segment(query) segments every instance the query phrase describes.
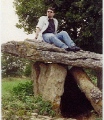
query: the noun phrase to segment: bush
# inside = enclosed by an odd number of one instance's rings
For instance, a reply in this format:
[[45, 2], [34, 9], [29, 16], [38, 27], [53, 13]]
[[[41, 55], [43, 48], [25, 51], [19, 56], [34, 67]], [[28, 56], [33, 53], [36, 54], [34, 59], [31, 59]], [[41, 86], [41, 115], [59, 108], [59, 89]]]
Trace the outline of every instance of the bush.
[[31, 63], [29, 62], [26, 66], [25, 71], [24, 69], [24, 74], [25, 76], [30, 77], [31, 73]]
[[19, 76], [20, 77], [24, 75], [29, 77], [31, 74], [31, 62], [23, 58], [16, 57], [9, 54], [2, 53], [1, 59], [2, 67], [1, 65], [2, 69], [1, 67], [2, 71], [2, 78], [7, 77], [11, 77], [9, 76], [14, 77]]
[[17, 96], [22, 96], [20, 97], [25, 96], [30, 96], [34, 95], [33, 90], [33, 82], [32, 81], [28, 82], [22, 83], [17, 84], [19, 85], [13, 88], [13, 93]]
[[[55, 113], [52, 109], [52, 105], [49, 101], [45, 101], [41, 99], [43, 98], [40, 96], [36, 97], [32, 96], [34, 95], [33, 92], [33, 85], [32, 80], [31, 82], [27, 82], [23, 84], [23, 83], [18, 84], [18, 86], [14, 87], [13, 90], [13, 94], [17, 96], [15, 97], [22, 102], [23, 102], [23, 105], [21, 106], [23, 110], [23, 106], [25, 103], [25, 109], [28, 110], [37, 110], [38, 114], [44, 115], [48, 115], [55, 116]], [[15, 110], [17, 107], [17, 109], [19, 108], [20, 110], [20, 106], [21, 105], [17, 104], [21, 102], [13, 102], [12, 106], [11, 106], [12, 108], [14, 105]]]

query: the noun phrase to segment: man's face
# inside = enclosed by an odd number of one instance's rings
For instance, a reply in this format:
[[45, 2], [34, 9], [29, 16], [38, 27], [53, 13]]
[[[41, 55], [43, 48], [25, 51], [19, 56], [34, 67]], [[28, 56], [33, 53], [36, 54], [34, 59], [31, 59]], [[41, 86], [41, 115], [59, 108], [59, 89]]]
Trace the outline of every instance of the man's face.
[[54, 14], [54, 11], [53, 11], [49, 9], [47, 11], [47, 15], [49, 18], [53, 18]]

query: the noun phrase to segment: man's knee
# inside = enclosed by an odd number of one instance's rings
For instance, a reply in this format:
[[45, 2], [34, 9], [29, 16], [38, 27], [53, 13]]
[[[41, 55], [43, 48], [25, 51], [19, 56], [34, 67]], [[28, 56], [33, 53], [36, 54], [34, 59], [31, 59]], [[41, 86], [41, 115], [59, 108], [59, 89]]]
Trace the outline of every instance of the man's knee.
[[65, 31], [61, 31], [61, 34], [69, 34]]

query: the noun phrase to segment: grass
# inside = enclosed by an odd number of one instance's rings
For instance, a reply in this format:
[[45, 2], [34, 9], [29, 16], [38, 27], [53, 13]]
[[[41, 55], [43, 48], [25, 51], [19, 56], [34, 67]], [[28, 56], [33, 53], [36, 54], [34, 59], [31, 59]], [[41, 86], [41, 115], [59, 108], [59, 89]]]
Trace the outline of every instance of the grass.
[[9, 77], [7, 78], [3, 78], [2, 81], [2, 96], [9, 95], [11, 94], [13, 88], [15, 87], [20, 83], [24, 83], [28, 81], [30, 81], [30, 79], [25, 79], [21, 78], [23, 79], [19, 78]]

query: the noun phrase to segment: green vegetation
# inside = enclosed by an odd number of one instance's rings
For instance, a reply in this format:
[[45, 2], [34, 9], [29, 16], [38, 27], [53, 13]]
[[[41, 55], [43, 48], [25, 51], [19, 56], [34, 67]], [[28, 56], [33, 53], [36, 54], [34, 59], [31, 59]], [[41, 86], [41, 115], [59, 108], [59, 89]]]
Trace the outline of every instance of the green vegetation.
[[11, 94], [12, 93], [12, 89], [18, 85], [18, 84], [27, 82], [28, 80], [29, 82], [29, 79], [25, 79], [21, 78], [23, 79], [16, 77], [18, 78], [13, 77], [9, 77], [7, 78], [3, 78], [2, 81], [2, 96], [6, 95], [5, 96], [8, 94]]
[[49, 115], [54, 116], [55, 114], [55, 113], [52, 109], [52, 104], [50, 102], [42, 100], [42, 98], [41, 96], [35, 97], [33, 95], [33, 85], [31, 80], [30, 79], [14, 78], [6, 78], [2, 80], [2, 108], [3, 118], [5, 118], [7, 120], [13, 120], [18, 118], [23, 119], [24, 119], [24, 117], [29, 120], [31, 116], [31, 113], [36, 112], [39, 114], [44, 115]]
[[[25, 120], [30, 120], [31, 116], [32, 115], [30, 114], [35, 112], [42, 115], [53, 116], [55, 116], [56, 115], [54, 109], [53, 111], [53, 107], [51, 103], [47, 101], [44, 101], [41, 96], [34, 97], [33, 90], [33, 82], [28, 78], [19, 78], [10, 77], [6, 78], [3, 78], [2, 81], [2, 115], [3, 119], [8, 120], [20, 120], [18, 119]], [[94, 71], [86, 69], [87, 74], [89, 74], [93, 80], [93, 81], [96, 85], [96, 80], [97, 80], [94, 74], [95, 74]], [[102, 118], [99, 118], [95, 113], [96, 119], [97, 120], [102, 120]]]
[[30, 77], [31, 73], [31, 62], [23, 58], [20, 58], [16, 56], [17, 57], [10, 55], [12, 54], [2, 53], [1, 61], [2, 69], [2, 76], [3, 78], [12, 76], [13, 77], [19, 76], [20, 77], [24, 76], [29, 77]]
[[94, 70], [90, 69], [84, 69], [86, 73], [89, 77], [91, 80], [93, 84], [97, 86], [97, 79], [96, 72]]

